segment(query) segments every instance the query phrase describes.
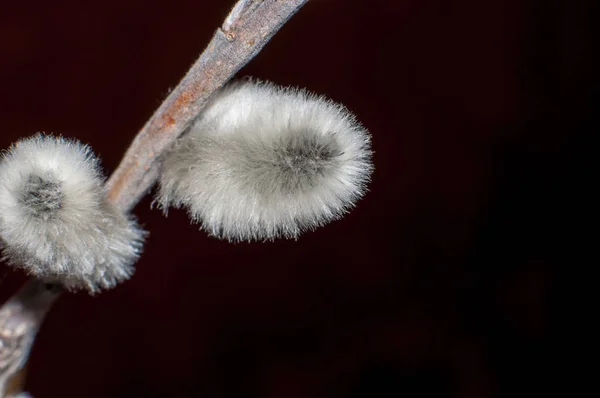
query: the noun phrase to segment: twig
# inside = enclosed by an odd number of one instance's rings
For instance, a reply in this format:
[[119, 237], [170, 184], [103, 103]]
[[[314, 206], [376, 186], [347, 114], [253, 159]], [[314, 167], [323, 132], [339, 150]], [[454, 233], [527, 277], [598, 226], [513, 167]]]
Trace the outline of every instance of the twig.
[[24, 381], [19, 377], [23, 370], [36, 334], [47, 311], [58, 296], [58, 292], [48, 288], [42, 281], [32, 279], [0, 309], [0, 396], [18, 392], [19, 384]]
[[[221, 28], [217, 30], [209, 44], [179, 84], [161, 105], [135, 138], [118, 167], [107, 182], [108, 200], [126, 212], [130, 211], [156, 182], [159, 174], [159, 162], [162, 154], [185, 130], [206, 104], [210, 95], [224, 84], [249, 61], [253, 58], [280, 28], [307, 0], [240, 0], [233, 8]], [[48, 290], [42, 282], [32, 279], [12, 298], [0, 308], [0, 398], [20, 391], [22, 380], [15, 382], [25, 367], [31, 346], [47, 311], [59, 293]], [[10, 383], [12, 391], [7, 391]]]
[[153, 185], [158, 177], [158, 161], [161, 155], [184, 131], [206, 103], [210, 95], [225, 83], [242, 67], [255, 56], [279, 29], [307, 0], [290, 0], [286, 1], [268, 0], [242, 0], [236, 4], [222, 27], [215, 34], [205, 50], [173, 92], [167, 98], [139, 133], [126, 153], [124, 159], [108, 181], [109, 200], [127, 211], [134, 207]]

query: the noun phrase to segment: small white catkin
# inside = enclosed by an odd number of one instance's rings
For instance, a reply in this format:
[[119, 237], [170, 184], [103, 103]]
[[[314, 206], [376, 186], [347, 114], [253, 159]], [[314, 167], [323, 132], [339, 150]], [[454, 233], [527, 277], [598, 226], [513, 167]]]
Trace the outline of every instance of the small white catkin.
[[279, 237], [296, 238], [304, 231], [311, 230], [345, 214], [365, 192], [373, 167], [371, 162], [370, 135], [366, 130], [344, 106], [300, 89], [279, 87], [273, 84], [248, 80], [230, 84], [215, 94], [189, 130], [164, 157], [157, 203], [166, 211], [169, 206], [186, 207], [192, 219], [201, 224], [201, 228], [213, 236], [231, 241], [272, 240]]
[[133, 265], [140, 255], [145, 234], [135, 221], [107, 202], [99, 162], [88, 147], [76, 141], [48, 135], [38, 134], [14, 143], [3, 155], [0, 161], [0, 241], [4, 259], [13, 266], [23, 268], [26, 272], [49, 282], [59, 282], [70, 290], [86, 290], [93, 294], [112, 287], [131, 276], [134, 271]]

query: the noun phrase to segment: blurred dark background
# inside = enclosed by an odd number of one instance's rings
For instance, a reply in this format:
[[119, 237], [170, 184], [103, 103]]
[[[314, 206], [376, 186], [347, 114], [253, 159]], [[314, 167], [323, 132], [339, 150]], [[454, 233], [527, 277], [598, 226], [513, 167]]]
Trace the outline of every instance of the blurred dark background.
[[[376, 167], [369, 193], [349, 216], [294, 241], [233, 245], [210, 238], [189, 223], [184, 212], [172, 211], [167, 219], [145, 199], [134, 211], [151, 234], [134, 278], [114, 290], [93, 298], [82, 294], [63, 296], [48, 316], [32, 353], [27, 387], [37, 398], [110, 397], [302, 398], [307, 397], [543, 397], [566, 386], [564, 371], [573, 364], [557, 359], [568, 350], [560, 325], [578, 323], [566, 300], [573, 297], [579, 279], [586, 279], [583, 254], [593, 245], [590, 218], [593, 137], [599, 128], [598, 0], [413, 0], [375, 1], [313, 0], [294, 17], [240, 74], [305, 87], [347, 105], [372, 133]], [[0, 148], [38, 131], [59, 133], [89, 143], [101, 157], [107, 174], [115, 168], [130, 141], [196, 58], [228, 12], [234, 0], [149, 2], [140, 0], [58, 1], [1, 1], [0, 10]], [[6, 300], [26, 278], [1, 264], [0, 299]]]

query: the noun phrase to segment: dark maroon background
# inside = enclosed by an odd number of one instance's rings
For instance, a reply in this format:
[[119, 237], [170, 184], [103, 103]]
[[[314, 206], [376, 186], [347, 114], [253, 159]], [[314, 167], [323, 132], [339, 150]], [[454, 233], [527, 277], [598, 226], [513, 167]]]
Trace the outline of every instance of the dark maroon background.
[[[150, 207], [149, 197], [135, 211], [151, 235], [134, 279], [94, 299], [82, 294], [62, 297], [49, 315], [33, 351], [27, 388], [38, 398], [99, 397], [311, 398], [316, 397], [533, 397], [549, 395], [563, 385], [563, 368], [573, 364], [556, 360], [565, 342], [558, 326], [574, 320], [564, 301], [572, 295], [570, 280], [586, 276], [577, 255], [592, 243], [591, 233], [580, 233], [589, 216], [588, 186], [598, 178], [591, 171], [591, 136], [598, 131], [599, 88], [596, 32], [598, 1], [544, 0], [416, 0], [376, 1], [311, 0], [239, 75], [250, 75], [282, 84], [302, 86], [346, 104], [372, 132], [376, 169], [368, 195], [349, 216], [294, 241], [234, 245], [209, 238], [188, 222], [184, 212], [172, 211], [167, 219]], [[0, 148], [38, 131], [61, 133], [89, 143], [102, 158], [107, 173], [114, 169], [131, 139], [199, 54], [225, 16], [233, 1], [95, 1], [1, 1], [0, 13]], [[1, 266], [0, 298], [7, 298], [25, 277]]]

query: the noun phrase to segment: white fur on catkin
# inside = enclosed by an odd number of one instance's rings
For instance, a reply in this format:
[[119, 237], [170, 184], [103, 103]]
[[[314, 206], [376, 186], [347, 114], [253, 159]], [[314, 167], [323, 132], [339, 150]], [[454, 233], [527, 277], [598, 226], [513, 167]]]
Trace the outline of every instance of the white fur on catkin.
[[348, 211], [365, 192], [372, 170], [369, 134], [346, 108], [329, 100], [296, 88], [284, 88], [268, 83], [245, 81], [231, 84], [216, 93], [190, 129], [165, 156], [157, 201], [163, 209], [171, 206], [188, 208], [190, 214], [209, 234], [232, 241], [253, 240], [271, 240], [278, 237], [295, 238], [304, 231], [313, 229], [341, 216]]
[[106, 201], [103, 180], [98, 161], [88, 146], [63, 138], [39, 134], [33, 137], [18, 141], [9, 148], [0, 161], [0, 239], [4, 257], [11, 265], [22, 268], [28, 273], [50, 281], [58, 281], [71, 290], [85, 289], [91, 293], [110, 288], [131, 276], [134, 270], [133, 265], [140, 255], [145, 232], [140, 229], [135, 222]]

